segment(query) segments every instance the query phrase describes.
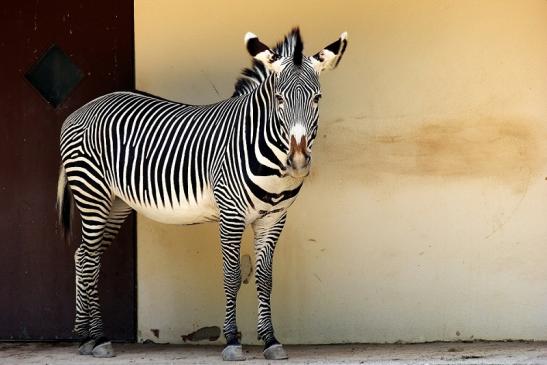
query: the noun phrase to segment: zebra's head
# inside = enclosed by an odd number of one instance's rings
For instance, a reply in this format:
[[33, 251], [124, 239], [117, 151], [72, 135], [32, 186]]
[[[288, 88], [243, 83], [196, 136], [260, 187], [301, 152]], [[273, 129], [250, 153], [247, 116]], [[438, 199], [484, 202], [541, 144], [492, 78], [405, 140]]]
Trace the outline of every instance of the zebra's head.
[[342, 33], [339, 39], [329, 45], [314, 55], [309, 57], [303, 55], [303, 43], [297, 27], [280, 43], [273, 50], [260, 42], [257, 36], [251, 33], [246, 33], [245, 40], [247, 49], [256, 61], [254, 66], [263, 66], [264, 75], [260, 76], [274, 75], [273, 93], [270, 97], [275, 110], [278, 134], [286, 152], [285, 163], [286, 173], [296, 178], [303, 178], [309, 174], [311, 161], [311, 149], [318, 130], [319, 102], [321, 95], [319, 76], [322, 71], [335, 68], [340, 61], [347, 45], [347, 33]]

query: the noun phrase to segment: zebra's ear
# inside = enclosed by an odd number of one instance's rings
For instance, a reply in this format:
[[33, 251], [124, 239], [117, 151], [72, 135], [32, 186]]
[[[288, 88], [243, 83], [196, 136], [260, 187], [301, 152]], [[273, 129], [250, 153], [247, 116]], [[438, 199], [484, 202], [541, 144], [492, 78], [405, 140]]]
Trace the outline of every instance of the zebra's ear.
[[326, 47], [322, 50], [310, 58], [315, 69], [319, 74], [324, 70], [328, 70], [336, 68], [340, 61], [346, 49], [347, 43], [347, 32], [345, 32], [340, 35], [340, 38]]
[[261, 42], [255, 34], [248, 32], [245, 36], [245, 44], [248, 51], [251, 56], [255, 59], [263, 63], [265, 67], [271, 71], [274, 71], [278, 73], [281, 71], [281, 63], [280, 56], [277, 54], [267, 46]]

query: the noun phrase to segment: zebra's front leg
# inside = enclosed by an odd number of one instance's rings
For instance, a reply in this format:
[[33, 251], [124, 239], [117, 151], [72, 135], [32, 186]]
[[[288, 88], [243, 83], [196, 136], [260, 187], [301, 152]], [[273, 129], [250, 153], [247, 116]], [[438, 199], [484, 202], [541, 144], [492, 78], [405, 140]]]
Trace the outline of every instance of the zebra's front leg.
[[276, 360], [287, 359], [288, 356], [282, 345], [278, 342], [274, 335], [274, 331], [271, 316], [271, 310], [270, 301], [272, 286], [272, 268], [274, 252], [276, 244], [284, 226], [286, 219], [286, 212], [269, 215], [258, 220], [253, 223], [253, 227], [255, 235], [256, 275], [256, 282], [258, 298], [258, 316], [257, 329], [259, 338], [265, 342], [264, 357], [270, 360]]
[[223, 263], [224, 283], [224, 288], [226, 300], [226, 309], [225, 320], [223, 329], [227, 344], [222, 353], [223, 360], [234, 361], [238, 361], [245, 360], [240, 342], [238, 338], [236, 319], [236, 306], [237, 294], [241, 285], [240, 258], [240, 250], [241, 238], [245, 228], [245, 221], [239, 217], [231, 217], [222, 217], [220, 223], [220, 233]]

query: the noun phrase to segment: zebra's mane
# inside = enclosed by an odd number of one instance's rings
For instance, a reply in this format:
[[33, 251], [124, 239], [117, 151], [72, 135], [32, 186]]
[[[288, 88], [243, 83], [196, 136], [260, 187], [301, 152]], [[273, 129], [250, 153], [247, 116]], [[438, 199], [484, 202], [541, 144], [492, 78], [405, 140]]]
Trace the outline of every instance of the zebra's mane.
[[[253, 60], [253, 63], [251, 67], [243, 69], [241, 76], [236, 82], [233, 97], [248, 94], [258, 87], [268, 76], [269, 72], [263, 64], [257, 60]], [[273, 50], [276, 54], [282, 57], [293, 57], [294, 64], [298, 66], [302, 64], [303, 52], [303, 44], [299, 29], [297, 26], [287, 35], [285, 37], [283, 41], [279, 42]]]

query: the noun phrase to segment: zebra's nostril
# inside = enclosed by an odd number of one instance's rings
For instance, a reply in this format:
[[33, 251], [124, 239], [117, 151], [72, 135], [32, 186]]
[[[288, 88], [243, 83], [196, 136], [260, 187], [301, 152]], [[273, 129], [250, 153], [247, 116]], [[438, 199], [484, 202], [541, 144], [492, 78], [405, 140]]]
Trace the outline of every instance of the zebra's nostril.
[[306, 164], [309, 164], [311, 160], [311, 156], [307, 155], [306, 154], [305, 159]]
[[290, 167], [292, 167], [292, 160], [293, 159], [289, 158], [287, 160], [287, 165]]

